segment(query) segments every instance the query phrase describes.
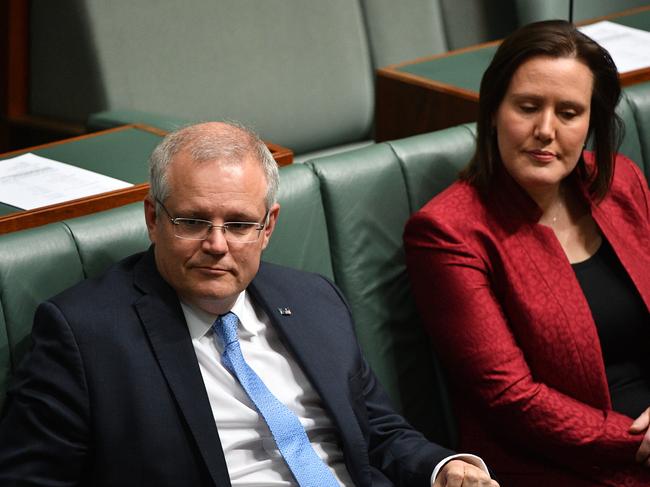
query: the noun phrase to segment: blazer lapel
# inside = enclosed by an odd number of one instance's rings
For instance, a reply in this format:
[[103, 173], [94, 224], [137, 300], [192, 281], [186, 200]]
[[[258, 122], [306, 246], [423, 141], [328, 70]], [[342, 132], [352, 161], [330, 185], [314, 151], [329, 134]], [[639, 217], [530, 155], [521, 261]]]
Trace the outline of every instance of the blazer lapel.
[[[547, 374], [543, 380], [566, 392], [578, 393], [584, 401], [596, 407], [611, 407], [600, 342], [590, 309], [571, 266], [559, 242], [551, 229], [537, 223], [542, 211], [508, 174], [502, 171], [500, 181], [503, 192], [496, 194], [494, 209], [496, 216], [492, 224], [504, 249], [500, 251], [510, 269], [508, 273], [509, 290], [503, 292], [519, 295], [518, 299], [511, 300], [518, 309], [508, 311], [519, 314], [522, 329], [517, 330], [518, 337], [525, 345], [531, 367], [539, 374]], [[573, 374], [566, 374], [563, 367], [548, 368], [547, 363], [574, 364]], [[530, 320], [529, 316], [536, 316], [535, 320]]]
[[598, 225], [613, 249], [635, 286], [646, 306], [650, 311], [650, 275], [647, 271], [650, 267], [650, 259], [647, 249], [648, 244], [647, 227], [636, 221], [631, 221], [630, 216], [620, 211], [610, 200], [605, 200], [600, 205], [593, 207], [592, 214]]
[[[610, 400], [600, 342], [590, 309], [576, 276], [557, 239], [551, 229], [538, 224], [534, 224], [518, 234], [519, 248], [523, 255], [521, 263], [529, 279], [527, 291], [530, 305], [542, 308], [536, 316], [544, 317], [545, 322], [535, 323], [538, 333], [549, 338], [547, 343], [549, 355], [554, 356], [558, 364], [574, 363], [578, 366], [569, 377], [559, 368], [558, 372], [563, 376], [557, 379], [571, 390], [582, 390], [584, 401], [597, 407], [610, 406]], [[564, 362], [560, 359], [562, 351], [570, 350], [573, 356], [570, 362]]]
[[309, 303], [297, 303], [289, 297], [279, 292], [277, 287], [256, 278], [248, 289], [256, 303], [264, 310], [290, 350], [322, 400], [325, 408], [337, 427], [337, 431], [341, 439], [349, 472], [356, 485], [370, 485], [369, 464], [361, 460], [368, 457], [359, 453], [367, 450], [367, 445], [359, 427], [347, 394], [341, 394], [342, 388], [347, 388], [349, 384], [343, 384], [339, 375], [335, 372], [337, 360], [335, 351], [331, 353], [325, 347], [332, 340], [324, 335], [329, 332], [325, 326], [320, 329], [314, 326], [306, 326], [307, 314], [305, 310]]
[[141, 262], [135, 273], [135, 284], [146, 293], [134, 304], [150, 342], [154, 353], [182, 414], [197, 444], [204, 461], [216, 486], [230, 486], [229, 476], [218, 433], [196, 357], [178, 299], [174, 291], [160, 276], [155, 267], [152, 249]]

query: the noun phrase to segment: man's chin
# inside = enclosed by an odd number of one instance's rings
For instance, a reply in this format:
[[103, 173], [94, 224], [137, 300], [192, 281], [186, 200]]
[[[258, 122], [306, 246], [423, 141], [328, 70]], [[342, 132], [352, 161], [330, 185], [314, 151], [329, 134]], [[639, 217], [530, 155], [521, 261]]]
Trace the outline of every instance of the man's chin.
[[233, 293], [205, 293], [198, 295], [186, 296], [184, 300], [204, 311], [211, 314], [218, 315], [223, 314], [230, 311], [237, 299], [239, 292]]

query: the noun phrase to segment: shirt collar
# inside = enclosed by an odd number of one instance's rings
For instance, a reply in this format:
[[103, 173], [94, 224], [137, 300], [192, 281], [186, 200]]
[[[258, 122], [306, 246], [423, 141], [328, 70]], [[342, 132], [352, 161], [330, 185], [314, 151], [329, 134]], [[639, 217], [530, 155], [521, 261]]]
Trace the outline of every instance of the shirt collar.
[[[234, 313], [238, 316], [240, 323], [239, 329], [241, 337], [257, 335], [260, 330], [259, 318], [248, 291], [242, 291], [238, 296], [231, 310]], [[181, 300], [181, 306], [186, 319], [189, 332], [192, 339], [199, 339], [208, 333], [218, 316], [207, 312], [193, 305]]]

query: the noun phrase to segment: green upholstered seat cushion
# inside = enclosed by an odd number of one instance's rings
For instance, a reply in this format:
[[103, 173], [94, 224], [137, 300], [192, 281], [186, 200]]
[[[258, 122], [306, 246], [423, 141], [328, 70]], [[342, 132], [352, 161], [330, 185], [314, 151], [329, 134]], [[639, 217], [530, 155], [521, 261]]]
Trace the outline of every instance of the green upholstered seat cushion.
[[333, 280], [333, 275], [328, 234], [318, 179], [308, 167], [303, 165], [292, 165], [280, 169], [280, 187], [278, 199], [281, 206], [279, 218], [269, 244], [263, 255], [263, 259], [270, 262], [312, 272], [317, 272]]
[[50, 225], [8, 234], [0, 236], [0, 297], [2, 329], [0, 333], [0, 408], [5, 397], [8, 375], [17, 365], [29, 347], [29, 341], [34, 313], [39, 303], [73, 285], [84, 277], [76, 247], [68, 230], [63, 224], [56, 223]]
[[355, 320], [357, 334], [365, 355], [395, 404], [416, 427], [431, 437], [443, 442], [449, 439], [449, 417], [444, 408], [444, 400], [440, 394], [429, 341], [419, 322], [411, 295], [402, 242], [402, 229], [410, 213], [406, 189], [399, 162], [388, 144], [381, 144], [308, 162], [320, 179], [324, 205], [330, 236], [330, 243], [335, 279], [348, 300]]
[[134, 253], [146, 250], [150, 244], [147, 232], [142, 203], [134, 203], [125, 206], [65, 221], [73, 238], [81, 260], [85, 277], [95, 277], [103, 273], [109, 266]]

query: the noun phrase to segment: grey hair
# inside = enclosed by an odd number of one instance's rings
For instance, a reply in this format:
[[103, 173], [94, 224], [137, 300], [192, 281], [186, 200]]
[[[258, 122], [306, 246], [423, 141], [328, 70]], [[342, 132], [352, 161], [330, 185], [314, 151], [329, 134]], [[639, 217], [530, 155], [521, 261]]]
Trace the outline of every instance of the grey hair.
[[194, 162], [204, 162], [210, 160], [218, 160], [228, 164], [241, 164], [246, 156], [252, 155], [259, 164], [263, 171], [267, 182], [267, 189], [265, 198], [266, 210], [270, 209], [276, 201], [279, 182], [279, 174], [277, 165], [271, 153], [266, 145], [254, 131], [238, 123], [229, 121], [217, 123], [211, 122], [187, 126], [168, 134], [153, 151], [149, 159], [149, 174], [150, 188], [149, 193], [154, 202], [159, 201], [163, 202], [169, 197], [171, 190], [169, 186], [167, 175], [169, 166], [173, 159], [180, 151], [187, 150]]

